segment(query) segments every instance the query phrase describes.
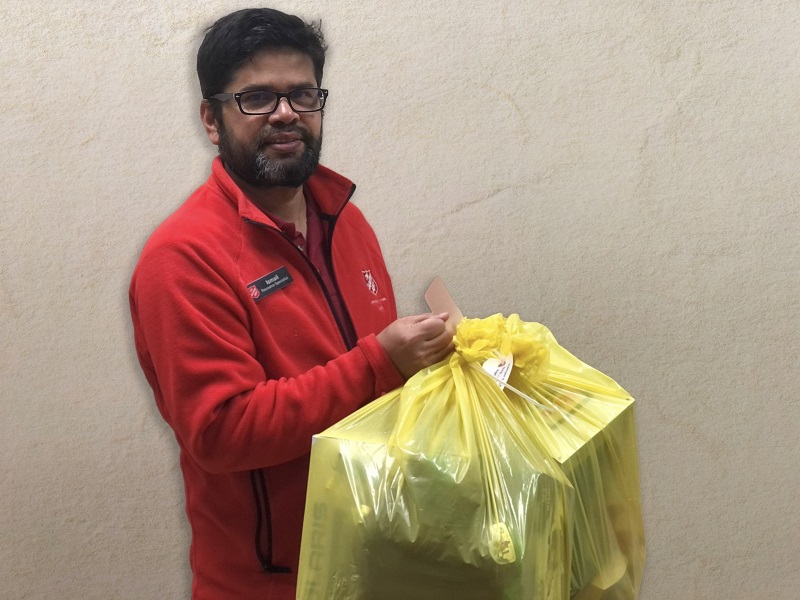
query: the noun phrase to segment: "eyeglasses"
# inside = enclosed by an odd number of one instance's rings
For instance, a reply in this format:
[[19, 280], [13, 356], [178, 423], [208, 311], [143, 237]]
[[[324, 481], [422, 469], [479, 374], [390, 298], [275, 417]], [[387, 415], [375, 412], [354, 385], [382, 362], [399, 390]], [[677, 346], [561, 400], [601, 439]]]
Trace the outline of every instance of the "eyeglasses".
[[292, 110], [298, 113], [315, 112], [323, 110], [328, 94], [328, 90], [319, 88], [299, 88], [286, 93], [275, 92], [270, 90], [255, 90], [233, 93], [220, 93], [211, 96], [207, 99], [214, 99], [222, 102], [235, 99], [241, 112], [247, 115], [265, 115], [274, 112], [277, 108], [281, 98], [286, 98]]

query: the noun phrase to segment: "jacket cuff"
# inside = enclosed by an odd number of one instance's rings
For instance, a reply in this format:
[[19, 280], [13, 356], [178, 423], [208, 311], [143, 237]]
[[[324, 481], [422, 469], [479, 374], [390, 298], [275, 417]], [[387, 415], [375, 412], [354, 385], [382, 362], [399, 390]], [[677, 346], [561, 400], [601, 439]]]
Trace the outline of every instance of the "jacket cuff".
[[374, 373], [375, 377], [375, 390], [376, 398], [403, 385], [405, 380], [379, 342], [374, 334], [371, 334], [358, 340], [357, 344], [364, 354]]

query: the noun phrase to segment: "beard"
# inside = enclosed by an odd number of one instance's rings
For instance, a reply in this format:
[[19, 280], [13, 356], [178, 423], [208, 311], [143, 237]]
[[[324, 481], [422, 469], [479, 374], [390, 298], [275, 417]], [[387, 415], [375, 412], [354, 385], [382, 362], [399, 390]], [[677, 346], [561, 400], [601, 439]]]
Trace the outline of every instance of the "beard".
[[[256, 187], [298, 187], [307, 181], [315, 171], [319, 163], [322, 141], [322, 127], [317, 138], [307, 129], [293, 125], [282, 127], [265, 126], [251, 144], [238, 143], [220, 120], [218, 127], [220, 138], [218, 147], [220, 156], [224, 165], [247, 183]], [[305, 148], [299, 157], [289, 156], [273, 159], [268, 157], [265, 150], [268, 142], [272, 136], [283, 133], [295, 133], [301, 136]]]

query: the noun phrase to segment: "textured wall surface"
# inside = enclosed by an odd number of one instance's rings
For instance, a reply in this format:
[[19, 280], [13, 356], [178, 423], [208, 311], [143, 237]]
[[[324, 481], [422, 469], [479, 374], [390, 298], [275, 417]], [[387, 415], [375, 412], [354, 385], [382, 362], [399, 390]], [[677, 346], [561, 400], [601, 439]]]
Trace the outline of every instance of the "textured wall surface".
[[[331, 90], [323, 161], [360, 184], [355, 199], [378, 231], [394, 279], [401, 313], [422, 310], [422, 292], [434, 275], [441, 274], [466, 316], [514, 312], [549, 326], [563, 345], [625, 386], [636, 398], [648, 557], [641, 600], [794, 600], [800, 592], [800, 450], [796, 441], [800, 422], [800, 208], [800, 4], [788, 1], [470, 0], [459, 1], [299, 0], [274, 6], [322, 20], [331, 48], [325, 83]], [[201, 130], [193, 62], [203, 29], [240, 2], [2, 2], [0, 114], [3, 135], [0, 240], [1, 409], [0, 428], [0, 598], [133, 599], [188, 598], [188, 535], [175, 439], [159, 417], [133, 351], [126, 296], [129, 276], [146, 237], [207, 175], [214, 151]]]

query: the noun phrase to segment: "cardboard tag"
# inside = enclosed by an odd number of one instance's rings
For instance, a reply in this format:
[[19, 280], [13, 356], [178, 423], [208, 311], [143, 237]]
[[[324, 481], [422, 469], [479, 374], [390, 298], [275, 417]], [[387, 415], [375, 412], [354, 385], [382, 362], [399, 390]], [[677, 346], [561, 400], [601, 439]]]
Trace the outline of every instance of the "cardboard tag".
[[449, 313], [449, 318], [446, 325], [447, 330], [454, 335], [456, 327], [464, 316], [456, 305], [443, 283], [440, 277], [437, 276], [433, 281], [425, 293], [424, 297], [429, 307], [433, 313]]
[[500, 381], [496, 381], [500, 388], [502, 390], [507, 382], [513, 367], [513, 355], [510, 354], [502, 358], [489, 358], [483, 363], [482, 368], [488, 373]]

